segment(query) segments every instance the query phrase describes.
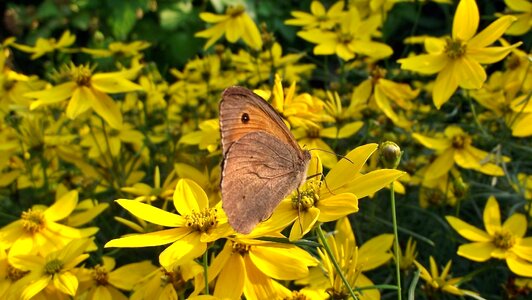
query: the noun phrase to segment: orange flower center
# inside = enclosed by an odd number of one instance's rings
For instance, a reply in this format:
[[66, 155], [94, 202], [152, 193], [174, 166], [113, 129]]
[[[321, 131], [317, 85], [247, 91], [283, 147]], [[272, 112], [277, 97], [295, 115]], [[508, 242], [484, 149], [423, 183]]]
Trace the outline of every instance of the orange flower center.
[[241, 255], [247, 254], [250, 251], [251, 247], [250, 245], [242, 244], [234, 242], [232, 242], [232, 252], [234, 253], [238, 253]]
[[466, 144], [470, 143], [469, 141], [469, 137], [467, 136], [461, 135], [457, 135], [452, 137], [452, 144], [453, 148], [458, 149], [462, 149], [464, 148]]
[[93, 269], [92, 272], [92, 276], [95, 281], [96, 281], [97, 285], [101, 285], [104, 286], [108, 285], [108, 281], [109, 277], [108, 272], [104, 267], [100, 265], [96, 265]]
[[57, 259], [53, 259], [45, 264], [44, 268], [44, 272], [49, 275], [53, 275], [57, 273], [62, 269], [64, 264], [63, 263], [61, 260]]
[[465, 54], [466, 50], [466, 44], [459, 40], [446, 39], [446, 43], [445, 52], [449, 58], [454, 59], [459, 58]]
[[88, 66], [81, 65], [76, 67], [72, 66], [70, 70], [70, 77], [73, 81], [77, 83], [78, 86], [90, 86], [92, 71]]
[[231, 6], [227, 8], [226, 14], [231, 16], [231, 18], [235, 18], [239, 16], [246, 11], [242, 5], [237, 5], [239, 6]]
[[7, 275], [6, 277], [10, 279], [13, 283], [23, 277], [29, 273], [29, 271], [24, 271], [14, 267], [9, 264], [8, 263], [7, 270]]
[[180, 267], [176, 267], [173, 271], [169, 272], [167, 271], [163, 268], [160, 269], [163, 274], [162, 276], [161, 274], [161, 284], [160, 286], [162, 287], [168, 284], [172, 284], [175, 290], [179, 292], [181, 290], [185, 287], [187, 282], [183, 277]]
[[513, 247], [516, 242], [515, 238], [511, 233], [507, 231], [502, 230], [494, 234], [493, 242], [496, 247], [502, 249], [507, 250]]
[[21, 216], [22, 224], [23, 229], [26, 231], [33, 234], [34, 233], [40, 232], [45, 226], [45, 217], [43, 211], [39, 210], [35, 210], [29, 209], [28, 210], [23, 212]]
[[206, 208], [201, 212], [196, 212], [192, 211], [192, 213], [184, 216], [186, 222], [186, 226], [196, 231], [202, 232], [206, 232], [217, 225], [217, 209], [212, 209]]
[[282, 298], [280, 299], [287, 300], [309, 300], [312, 299], [308, 297], [302, 293], [301, 293], [298, 291], [292, 291], [292, 292], [291, 296]]

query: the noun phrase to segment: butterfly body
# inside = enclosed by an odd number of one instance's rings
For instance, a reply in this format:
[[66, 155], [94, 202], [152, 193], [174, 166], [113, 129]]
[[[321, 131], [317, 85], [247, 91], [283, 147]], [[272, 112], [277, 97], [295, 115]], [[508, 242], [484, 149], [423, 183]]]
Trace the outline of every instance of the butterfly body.
[[222, 197], [222, 204], [231, 226], [239, 233], [249, 233], [260, 222], [268, 218], [279, 203], [283, 199], [304, 182], [310, 158], [310, 153], [300, 148], [295, 139], [284, 123], [282, 119], [268, 103], [252, 92], [242, 87], [230, 87], [223, 92], [220, 104], [220, 126], [222, 138], [222, 151], [223, 155], [221, 189]]

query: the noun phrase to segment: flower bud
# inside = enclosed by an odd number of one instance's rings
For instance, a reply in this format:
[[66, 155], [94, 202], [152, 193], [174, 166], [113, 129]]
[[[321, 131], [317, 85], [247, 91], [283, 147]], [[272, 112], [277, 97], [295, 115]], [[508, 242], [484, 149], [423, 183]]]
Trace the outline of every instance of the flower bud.
[[385, 168], [387, 168], [396, 169], [399, 164], [402, 154], [400, 147], [395, 143], [390, 141], [386, 141], [380, 145], [379, 150], [381, 161], [382, 161]]

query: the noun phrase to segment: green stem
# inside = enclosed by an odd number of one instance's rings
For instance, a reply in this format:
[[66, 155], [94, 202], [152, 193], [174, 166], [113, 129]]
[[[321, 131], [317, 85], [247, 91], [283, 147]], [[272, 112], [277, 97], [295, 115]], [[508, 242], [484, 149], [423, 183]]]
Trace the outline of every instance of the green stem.
[[402, 299], [401, 285], [400, 262], [399, 245], [398, 230], [396, 212], [395, 198], [394, 187], [393, 182], [390, 186], [390, 194], [392, 214], [392, 218], [394, 234], [394, 249], [396, 264], [396, 270], [397, 286], [398, 290], [397, 292], [398, 296], [398, 300]]
[[204, 252], [202, 264], [203, 264], [204, 273], [205, 295], [209, 295], [209, 289], [208, 270], [208, 250], [207, 248], [205, 252]]
[[325, 236], [321, 228], [321, 224], [316, 225], [316, 230], [318, 234], [318, 236], [337, 272], [341, 278], [345, 286], [348, 290], [350, 294], [353, 299], [358, 300], [356, 296], [354, 291], [345, 277], [329, 246]]
[[480, 123], [480, 122], [477, 115], [474, 103], [473, 102], [468, 91], [466, 91], [465, 94], [470, 106], [471, 111], [473, 115], [474, 120], [477, 126], [484, 136], [485, 136], [489, 135], [487, 133]]

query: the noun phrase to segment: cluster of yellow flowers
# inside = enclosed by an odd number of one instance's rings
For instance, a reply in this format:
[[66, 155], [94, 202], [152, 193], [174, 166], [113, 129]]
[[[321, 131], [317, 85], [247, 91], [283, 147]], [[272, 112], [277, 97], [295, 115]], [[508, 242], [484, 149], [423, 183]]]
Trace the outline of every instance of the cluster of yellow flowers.
[[[314, 56], [336, 57], [335, 68], [325, 64], [326, 87], [316, 87], [310, 81], [321, 67], [306, 60], [307, 53], [286, 53], [264, 25], [260, 30], [244, 6], [229, 6], [224, 14], [201, 12], [199, 17], [210, 25], [195, 36], [207, 39], [204, 55], [188, 61], [184, 67], [169, 72], [175, 79], [169, 81], [147, 62], [143, 51], [153, 45], [143, 41], [109, 43], [107, 49], [75, 48], [76, 36], [66, 30], [58, 40], [39, 38], [33, 46], [21, 44], [9, 37], [0, 45], [0, 194], [2, 221], [0, 231], [0, 299], [232, 299], [349, 299], [380, 299], [382, 292], [407, 295], [399, 276], [420, 276], [426, 283], [417, 293], [482, 297], [482, 287], [460, 288], [475, 276], [451, 277], [449, 256], [441, 274], [430, 250], [423, 255], [428, 261], [418, 261], [415, 239], [434, 246], [432, 239], [403, 226], [398, 239], [397, 223], [385, 230], [362, 233], [374, 236], [361, 243], [354, 223], [362, 198], [374, 198], [379, 189], [390, 188], [390, 197], [419, 194], [416, 209], [427, 212], [471, 243], [461, 243], [456, 254], [474, 262], [485, 262], [492, 258], [506, 262], [503, 273], [516, 279], [513, 288], [524, 292], [532, 290], [532, 237], [526, 237], [532, 212], [532, 174], [528, 174], [532, 129], [532, 74], [530, 54], [502, 38], [504, 34], [518, 36], [530, 32], [532, 4], [525, 0], [504, 0], [512, 14], [501, 15], [477, 34], [480, 16], [475, 0], [459, 0], [449, 37], [412, 37], [406, 42], [423, 43], [427, 53], [400, 58], [394, 67], [379, 63], [393, 55], [393, 49], [382, 41], [381, 26], [397, 1], [384, 1], [338, 1], [327, 8], [319, 1], [311, 1], [310, 12], [293, 10], [285, 25], [301, 27], [296, 36], [312, 44]], [[282, 201], [269, 219], [261, 223], [248, 235], [237, 234], [230, 226], [221, 205], [219, 189], [221, 158], [218, 107], [221, 91], [234, 84], [252, 88], [278, 111], [302, 147], [313, 150], [309, 170], [310, 177], [300, 189]], [[70, 62], [40, 76], [17, 72], [14, 51], [30, 54], [30, 59], [54, 60], [54, 56], [84, 53], [96, 61], [104, 57], [114, 62], [113, 69], [99, 70], [97, 64]], [[479, 201], [487, 201], [483, 214], [460, 214], [467, 203], [478, 211], [476, 198], [469, 193], [472, 188], [485, 190]], [[376, 284], [365, 272], [395, 264], [397, 272]], [[519, 200], [503, 204], [508, 217], [501, 225], [501, 210], [494, 195]], [[403, 160], [398, 166], [401, 150], [376, 144], [390, 139], [403, 146]], [[456, 234], [441, 229], [449, 242]], [[365, 76], [356, 82], [348, 75], [356, 73]], [[505, 60], [487, 71], [483, 66]], [[436, 75], [433, 81], [415, 74]], [[219, 39], [223, 37], [232, 46], [226, 48]], [[467, 223], [484, 224], [485, 231]], [[453, 1], [435, 1], [447, 6]]]

